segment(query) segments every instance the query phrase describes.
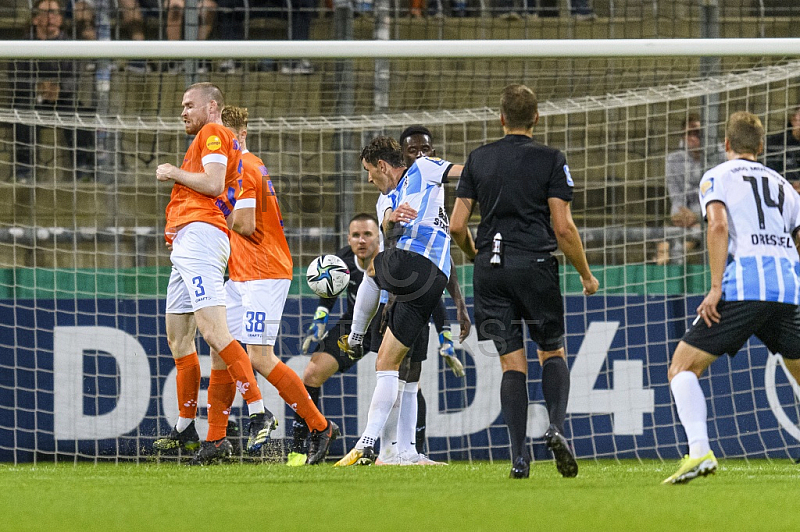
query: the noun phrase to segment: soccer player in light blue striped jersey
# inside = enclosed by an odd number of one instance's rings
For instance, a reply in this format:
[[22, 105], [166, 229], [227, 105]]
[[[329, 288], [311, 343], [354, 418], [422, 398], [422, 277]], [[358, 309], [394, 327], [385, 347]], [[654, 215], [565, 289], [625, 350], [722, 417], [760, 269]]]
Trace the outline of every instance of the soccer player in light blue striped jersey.
[[444, 206], [443, 185], [452, 177], [459, 175], [462, 167], [436, 158], [419, 157], [407, 170], [399, 143], [390, 137], [376, 137], [362, 150], [361, 159], [369, 179], [391, 202], [378, 214], [387, 242], [386, 249], [376, 255], [359, 288], [353, 315], [353, 323], [350, 335], [339, 343], [340, 348], [353, 358], [362, 356], [362, 338], [377, 308], [380, 290], [385, 290], [395, 296], [395, 302], [388, 313], [387, 328], [379, 349], [376, 363], [377, 379], [365, 430], [356, 445], [336, 466], [375, 463], [374, 445], [384, 427], [398, 396], [399, 368], [410, 348], [429, 319], [447, 284], [451, 272], [449, 222]]
[[698, 379], [712, 362], [725, 353], [733, 357], [752, 334], [758, 337], [771, 352], [781, 354], [788, 370], [796, 381], [800, 381], [800, 259], [797, 248], [800, 225], [800, 197], [789, 182], [776, 172], [759, 163], [756, 158], [763, 149], [764, 128], [757, 116], [747, 112], [738, 112], [731, 115], [726, 126], [725, 150], [728, 160], [705, 173], [699, 185], [699, 193], [703, 214], [707, 222], [707, 243], [712, 286], [697, 310], [697, 317], [676, 348], [669, 370], [669, 378], [679, 417], [687, 436], [689, 451], [674, 474], [663, 481], [668, 484], [678, 484], [716, 472], [717, 462], [708, 439], [706, 403]]

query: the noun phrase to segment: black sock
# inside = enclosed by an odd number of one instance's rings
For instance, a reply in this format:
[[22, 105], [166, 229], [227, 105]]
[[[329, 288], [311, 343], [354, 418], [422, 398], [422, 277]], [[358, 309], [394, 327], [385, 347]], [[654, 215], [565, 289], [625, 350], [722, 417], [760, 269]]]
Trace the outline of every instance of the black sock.
[[418, 407], [418, 413], [415, 438], [415, 445], [417, 453], [422, 454], [424, 450], [426, 427], [426, 402], [420, 388], [417, 395]]
[[512, 450], [512, 460], [519, 456], [531, 459], [525, 445], [527, 421], [528, 403], [527, 378], [525, 374], [518, 371], [510, 370], [503, 373], [501, 384], [501, 409], [509, 431]]
[[307, 390], [312, 401], [317, 408], [319, 408], [319, 399], [321, 391], [321, 387], [312, 387], [305, 385], [306, 390]]
[[552, 357], [544, 361], [542, 368], [542, 387], [544, 399], [548, 410], [550, 423], [563, 433], [567, 407], [570, 385], [570, 378], [569, 369], [565, 360], [560, 357]]
[[[309, 429], [304, 419], [296, 412], [295, 412], [292, 424], [293, 428], [293, 434], [291, 446], [291, 452], [306, 453], [306, 444], [309, 433]], [[314, 404], [318, 406], [320, 391], [320, 387], [313, 387], [305, 386]]]

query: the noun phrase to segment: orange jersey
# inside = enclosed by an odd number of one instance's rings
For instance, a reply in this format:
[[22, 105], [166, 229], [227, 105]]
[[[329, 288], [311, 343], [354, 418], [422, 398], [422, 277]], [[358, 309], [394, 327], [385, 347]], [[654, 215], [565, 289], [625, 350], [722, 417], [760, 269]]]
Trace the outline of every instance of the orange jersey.
[[[199, 173], [204, 172], [204, 165], [213, 162], [225, 164], [227, 168], [225, 177], [226, 191], [231, 187], [235, 187], [241, 175], [241, 147], [231, 131], [219, 124], [209, 122], [199, 131], [186, 153], [181, 169], [188, 172]], [[202, 222], [210, 224], [228, 233], [225, 217], [219, 207], [217, 198], [205, 195], [179, 183], [175, 183], [172, 190], [170, 201], [166, 208], [165, 238], [170, 244], [179, 228], [191, 222]]]
[[255, 231], [247, 238], [231, 230], [231, 254], [228, 265], [230, 279], [234, 281], [244, 281], [266, 279], [292, 279], [292, 271], [293, 263], [284, 232], [284, 226], [277, 198], [267, 170], [262, 160], [246, 150], [242, 155], [243, 165], [243, 173], [235, 199], [228, 201], [223, 209], [231, 209], [238, 204], [242, 207], [255, 207], [256, 221]]

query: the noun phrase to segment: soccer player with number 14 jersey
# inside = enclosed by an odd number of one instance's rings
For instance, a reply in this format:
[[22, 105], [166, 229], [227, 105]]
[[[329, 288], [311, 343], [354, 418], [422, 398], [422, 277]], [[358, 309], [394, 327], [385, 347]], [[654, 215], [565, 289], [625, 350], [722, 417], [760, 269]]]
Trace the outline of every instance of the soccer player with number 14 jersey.
[[681, 484], [716, 471], [717, 461], [709, 444], [706, 401], [698, 380], [708, 366], [724, 353], [733, 357], [752, 334], [758, 337], [772, 353], [781, 353], [786, 367], [796, 381], [800, 382], [800, 261], [797, 248], [797, 234], [800, 227], [800, 197], [789, 182], [776, 172], [760, 164], [756, 159], [763, 149], [764, 128], [757, 116], [747, 112], [739, 112], [732, 114], [726, 125], [725, 148], [728, 161], [706, 172], [700, 183], [699, 192], [703, 214], [707, 221], [707, 243], [712, 286], [697, 310], [697, 317], [676, 348], [669, 370], [669, 378], [679, 417], [687, 435], [689, 451], [674, 474], [664, 480], [664, 484]]

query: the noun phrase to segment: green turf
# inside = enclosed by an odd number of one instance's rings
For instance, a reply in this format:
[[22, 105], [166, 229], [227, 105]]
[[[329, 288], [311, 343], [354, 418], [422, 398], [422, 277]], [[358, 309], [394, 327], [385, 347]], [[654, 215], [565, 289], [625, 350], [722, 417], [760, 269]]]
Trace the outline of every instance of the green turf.
[[561, 479], [552, 463], [535, 463], [528, 480], [508, 480], [509, 463], [456, 463], [446, 467], [366, 467], [334, 468], [329, 465], [295, 468], [272, 464], [239, 464], [199, 468], [168, 464], [0, 465], [1, 504], [0, 530], [235, 530], [244, 532], [270, 530], [491, 530], [499, 532], [509, 530], [795, 530], [800, 528], [797, 494], [800, 490], [800, 467], [787, 461], [721, 460], [718, 474], [680, 486], [661, 486], [660, 481], [673, 472], [678, 462], [580, 462], [580, 475], [574, 479]]

